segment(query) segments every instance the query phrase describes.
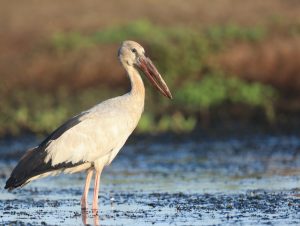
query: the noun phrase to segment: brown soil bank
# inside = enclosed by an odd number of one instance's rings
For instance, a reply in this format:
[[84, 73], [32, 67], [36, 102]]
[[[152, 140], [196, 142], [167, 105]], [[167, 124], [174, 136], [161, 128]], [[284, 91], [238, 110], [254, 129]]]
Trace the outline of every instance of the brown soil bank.
[[241, 44], [235, 45], [220, 56], [219, 62], [225, 70], [240, 76], [248, 80], [254, 81], [258, 81], [272, 85], [286, 92], [292, 92], [299, 94], [300, 92], [300, 68], [299, 64], [300, 54], [300, 38], [281, 38], [277, 37], [266, 41], [257, 45]]
[[[299, 1], [291, 0], [253, 1], [249, 2], [231, 1], [190, 1], [186, 3], [179, 1], [152, 1], [111, 1], [107, 2], [91, 0], [85, 1], [81, 0], [67, 1], [42, 1], [30, 0], [25, 2], [13, 1], [2, 1], [0, 12], [0, 69], [0, 75], [6, 89], [11, 90], [16, 86], [37, 88], [50, 90], [56, 88], [58, 82], [75, 88], [90, 86], [102, 82], [120, 86], [125, 81], [115, 56], [117, 46], [97, 47], [85, 51], [81, 51], [61, 57], [52, 54], [43, 46], [55, 32], [64, 31], [75, 31], [86, 33], [135, 20], [144, 19], [163, 26], [189, 26], [195, 28], [202, 28], [230, 23], [235, 23], [242, 26], [274, 26], [278, 29], [294, 25], [295, 33], [299, 32], [299, 11], [300, 5]], [[231, 49], [223, 53], [218, 61], [222, 67], [245, 79], [262, 81], [276, 86], [284, 90], [292, 90], [298, 94], [300, 89], [299, 70], [298, 64], [300, 43], [299, 37], [286, 37], [282, 32], [277, 36], [275, 31], [272, 37], [256, 46], [235, 43]]]

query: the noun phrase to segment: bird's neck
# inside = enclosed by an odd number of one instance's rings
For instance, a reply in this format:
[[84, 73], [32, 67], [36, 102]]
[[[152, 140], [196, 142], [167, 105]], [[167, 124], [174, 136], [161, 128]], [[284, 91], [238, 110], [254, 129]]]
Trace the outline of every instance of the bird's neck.
[[142, 100], [143, 101], [144, 101], [145, 95], [145, 89], [142, 78], [141, 77], [138, 71], [138, 70], [131, 66], [127, 66], [129, 67], [125, 67], [126, 70], [131, 83], [131, 89], [129, 93], [132, 96]]

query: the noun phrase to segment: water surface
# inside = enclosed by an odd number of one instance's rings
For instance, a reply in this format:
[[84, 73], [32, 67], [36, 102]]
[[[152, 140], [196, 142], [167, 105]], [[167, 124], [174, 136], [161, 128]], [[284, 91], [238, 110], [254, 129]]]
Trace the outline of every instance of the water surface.
[[[114, 225], [243, 225], [300, 225], [300, 201], [299, 197], [300, 167], [300, 139], [296, 136], [264, 136], [237, 138], [212, 139], [195, 141], [191, 140], [162, 142], [155, 140], [139, 140], [126, 146], [102, 175], [100, 189], [100, 209], [99, 216], [94, 216], [91, 211], [82, 213], [80, 207], [80, 200], [85, 174], [65, 175], [39, 180], [29, 184], [23, 188], [8, 192], [2, 189], [0, 196], [0, 224], [35, 225], [79, 225], [85, 222], [89, 224]], [[0, 187], [4, 188], [5, 180], [16, 163], [18, 157], [25, 148], [36, 144], [36, 138], [31, 137], [0, 142], [1, 170]], [[89, 198], [89, 205], [92, 199], [92, 188]]]

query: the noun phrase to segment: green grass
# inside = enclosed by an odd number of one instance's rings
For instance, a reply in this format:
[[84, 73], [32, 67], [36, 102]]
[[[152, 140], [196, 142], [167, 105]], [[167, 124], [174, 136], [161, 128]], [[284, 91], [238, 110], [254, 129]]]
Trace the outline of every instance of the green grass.
[[220, 106], [225, 103], [234, 104], [243, 104], [252, 107], [256, 107], [264, 109], [267, 118], [272, 122], [275, 118], [275, 112], [273, 104], [278, 94], [273, 87], [257, 83], [249, 83], [235, 77], [227, 77], [221, 72], [217, 71], [210, 74], [208, 74], [200, 81], [188, 81], [184, 84], [181, 87], [176, 93], [175, 98], [175, 103], [179, 106], [183, 106], [191, 112], [196, 112], [207, 111], [214, 107]]
[[145, 42], [158, 42], [163, 43], [171, 41], [174, 43], [184, 41], [194, 40], [210, 42], [213, 46], [228, 41], [252, 41], [254, 42], [262, 40], [266, 35], [266, 31], [262, 26], [246, 27], [242, 27], [231, 23], [223, 26], [213, 26], [201, 31], [185, 27], [163, 27], [155, 25], [146, 20], [139, 20], [128, 24], [111, 27], [106, 29], [89, 34], [82, 34], [78, 32], [59, 32], [54, 34], [51, 39], [52, 44], [56, 49], [68, 51], [80, 48], [92, 47], [94, 45], [112, 43], [119, 43], [124, 40], [130, 39], [141, 40]]

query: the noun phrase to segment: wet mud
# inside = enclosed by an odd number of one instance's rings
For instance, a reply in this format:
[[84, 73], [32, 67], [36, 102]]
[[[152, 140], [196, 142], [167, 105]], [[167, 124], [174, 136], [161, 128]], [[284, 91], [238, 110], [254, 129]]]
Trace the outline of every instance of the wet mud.
[[[141, 141], [127, 145], [111, 165], [104, 171], [101, 181], [99, 197], [100, 211], [96, 213], [90, 210], [80, 211], [80, 200], [85, 174], [65, 175], [39, 180], [29, 184], [23, 188], [8, 192], [3, 189], [6, 178], [15, 164], [23, 148], [32, 145], [28, 140], [20, 141], [0, 142], [1, 171], [0, 184], [1, 188], [0, 199], [0, 225], [81, 225], [85, 224], [94, 225], [300, 225], [300, 138], [291, 135], [287, 136], [272, 136], [198, 140], [192, 140], [168, 142]], [[89, 198], [90, 206], [92, 199], [92, 187]]]

